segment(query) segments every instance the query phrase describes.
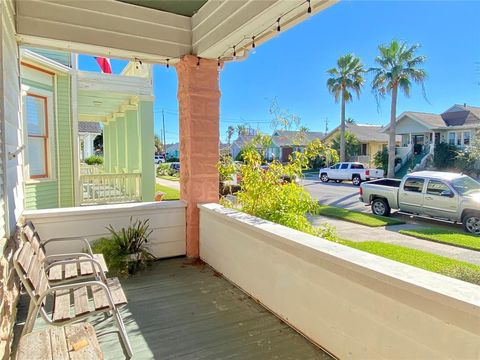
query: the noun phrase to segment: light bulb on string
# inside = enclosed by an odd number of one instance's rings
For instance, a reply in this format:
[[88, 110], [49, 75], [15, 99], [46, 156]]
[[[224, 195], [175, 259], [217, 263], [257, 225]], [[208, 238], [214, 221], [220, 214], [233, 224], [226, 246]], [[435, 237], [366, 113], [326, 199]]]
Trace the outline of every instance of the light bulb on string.
[[280, 22], [281, 18], [278, 18], [277, 21], [277, 29], [276, 27], [277, 32], [280, 32], [281, 30]]
[[309, 17], [312, 16], [311, 0], [307, 0], [308, 6], [307, 10], [307, 14]]
[[236, 60], [237, 59], [236, 52], [236, 46], [233, 46], [233, 60]]
[[200, 66], [200, 58], [197, 58], [197, 65], [196, 65], [198, 69]]
[[169, 67], [169, 60], [171, 59], [166, 59], [166, 64], [167, 70]]
[[219, 58], [218, 56], [217, 63], [217, 71], [220, 72], [221, 70], [220, 56]]
[[251, 53], [254, 54], [256, 53], [256, 47], [255, 40], [255, 36], [252, 36], [252, 49]]

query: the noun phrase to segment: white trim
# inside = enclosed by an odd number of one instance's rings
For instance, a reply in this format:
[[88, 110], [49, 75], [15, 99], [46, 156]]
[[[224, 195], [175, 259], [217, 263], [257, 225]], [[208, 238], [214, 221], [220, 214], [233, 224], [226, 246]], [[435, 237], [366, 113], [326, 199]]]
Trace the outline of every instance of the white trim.
[[48, 58], [38, 54], [26, 49], [21, 49], [20, 51], [21, 57], [21, 61], [32, 61], [55, 72], [65, 73], [69, 73], [73, 70], [67, 66], [66, 66]]
[[[77, 77], [78, 71], [76, 70], [72, 72], [70, 79], [71, 95], [70, 93], [71, 100], [70, 113], [72, 121], [73, 132], [72, 136], [73, 166], [73, 184], [74, 205], [79, 207], [80, 203], [82, 189], [80, 189], [80, 170], [79, 172], [80, 164], [80, 146], [78, 136], [78, 120], [79, 116], [78, 111], [78, 82]], [[71, 57], [72, 69], [78, 69], [78, 55], [73, 53], [72, 52]]]

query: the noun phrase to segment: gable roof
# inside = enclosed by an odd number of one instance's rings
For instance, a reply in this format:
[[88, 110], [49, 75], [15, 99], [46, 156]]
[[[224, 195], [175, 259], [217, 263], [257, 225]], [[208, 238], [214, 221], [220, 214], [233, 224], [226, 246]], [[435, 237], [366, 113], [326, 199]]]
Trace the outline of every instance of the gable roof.
[[276, 130], [272, 135], [272, 143], [279, 147], [286, 146], [305, 146], [314, 140], [317, 139], [323, 140], [325, 137], [325, 133], [321, 132], [301, 131], [292, 131]]
[[79, 121], [78, 124], [78, 131], [84, 133], [101, 133], [101, 127], [99, 122], [93, 122]]
[[[357, 138], [359, 142], [363, 143], [374, 142], [383, 142], [387, 143], [389, 136], [385, 131], [385, 127], [380, 125], [360, 124], [356, 124], [346, 123], [346, 132], [353, 134]], [[332, 137], [340, 128], [340, 126], [338, 126], [328, 134], [326, 138]], [[400, 137], [397, 135], [397, 141], [400, 141]]]

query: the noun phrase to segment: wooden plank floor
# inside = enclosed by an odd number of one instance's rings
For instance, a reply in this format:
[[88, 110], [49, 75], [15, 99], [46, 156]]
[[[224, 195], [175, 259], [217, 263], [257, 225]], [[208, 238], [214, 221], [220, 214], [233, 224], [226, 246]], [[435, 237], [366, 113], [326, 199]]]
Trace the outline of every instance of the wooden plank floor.
[[[293, 330], [207, 266], [198, 261], [194, 261], [182, 258], [159, 261], [136, 275], [127, 279], [121, 279], [129, 304], [122, 309], [122, 313], [134, 352], [134, 359], [330, 359], [330, 357]], [[103, 334], [104, 330], [111, 329], [112, 319], [104, 320], [103, 315], [90, 318], [99, 336], [100, 345], [107, 359], [120, 359], [124, 358], [117, 333]], [[39, 318], [38, 327], [42, 326]]]

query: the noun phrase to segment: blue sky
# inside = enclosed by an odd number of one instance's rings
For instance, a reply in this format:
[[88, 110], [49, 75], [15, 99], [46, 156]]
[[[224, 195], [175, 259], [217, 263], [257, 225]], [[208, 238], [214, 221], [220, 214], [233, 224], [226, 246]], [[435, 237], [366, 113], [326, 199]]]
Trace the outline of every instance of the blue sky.
[[[327, 116], [330, 130], [339, 124], [340, 107], [326, 89], [326, 70], [334, 66], [339, 56], [352, 52], [361, 58], [367, 67], [373, 66], [378, 44], [389, 42], [393, 38], [423, 45], [418, 53], [428, 56], [424, 66], [429, 76], [425, 83], [428, 102], [422, 97], [420, 86], [414, 86], [409, 99], [400, 94], [398, 105], [398, 114], [404, 111], [442, 112], [455, 103], [464, 103], [480, 106], [480, 32], [478, 28], [480, 1], [342, 1], [337, 4], [258, 47], [256, 53], [250, 55], [246, 61], [226, 64], [220, 75], [221, 101], [221, 137], [224, 141], [227, 126], [247, 123], [265, 132], [271, 133], [269, 109], [272, 99], [276, 98], [280, 106], [299, 116], [303, 125], [314, 131], [324, 131]], [[167, 142], [178, 141], [177, 79], [174, 67], [154, 66], [155, 106], [155, 131], [160, 134], [162, 107], [165, 112]], [[389, 97], [381, 101], [379, 110], [370, 89], [370, 74], [360, 98], [347, 105], [347, 116], [354, 118], [358, 123], [383, 124], [388, 123], [390, 106]], [[81, 56], [80, 68], [94, 71], [97, 67], [92, 57]], [[118, 73], [124, 67], [125, 61], [112, 60], [113, 71]]]

